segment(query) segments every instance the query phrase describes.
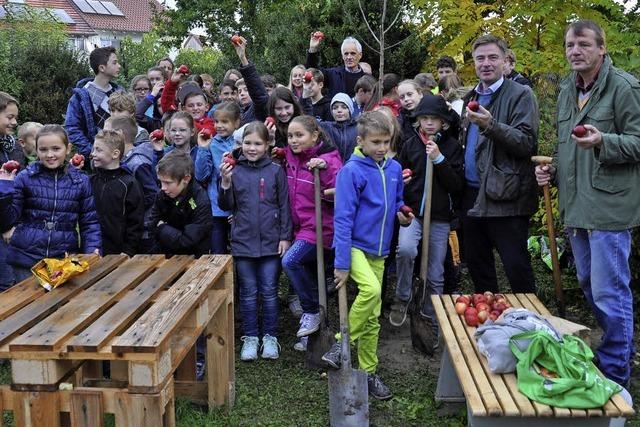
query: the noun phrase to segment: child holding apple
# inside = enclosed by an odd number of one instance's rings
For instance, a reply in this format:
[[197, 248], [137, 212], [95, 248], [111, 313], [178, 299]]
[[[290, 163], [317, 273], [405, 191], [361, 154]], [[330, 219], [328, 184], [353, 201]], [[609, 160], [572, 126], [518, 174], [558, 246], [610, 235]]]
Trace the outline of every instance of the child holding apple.
[[269, 144], [269, 134], [265, 125], [259, 122], [252, 122], [244, 128], [241, 153], [237, 161], [226, 161], [221, 164], [218, 202], [221, 208], [233, 212], [234, 218], [231, 229], [231, 250], [236, 268], [239, 291], [239, 302], [243, 323], [243, 344], [240, 357], [242, 361], [257, 360], [260, 340], [260, 332], [258, 322], [259, 296], [262, 302], [262, 359], [275, 359], [279, 358], [278, 329], [278, 282], [281, 258], [289, 248], [292, 230], [290, 217], [287, 178], [283, 168], [273, 162], [268, 154]]
[[240, 127], [241, 114], [239, 105], [234, 102], [223, 102], [216, 110], [214, 114], [217, 130], [217, 134], [212, 138], [206, 138], [202, 131], [198, 136], [198, 144], [195, 165], [195, 176], [196, 180], [206, 186], [209, 195], [213, 217], [213, 225], [211, 235], [211, 254], [228, 254], [229, 234], [230, 229], [229, 220], [231, 212], [221, 209], [218, 203], [218, 186], [219, 170], [224, 154], [230, 152], [234, 149], [235, 143], [233, 133]]
[[320, 121], [332, 121], [333, 119], [331, 108], [331, 98], [324, 96], [322, 92], [324, 85], [324, 76], [321, 71], [315, 68], [310, 68], [305, 71], [303, 82], [303, 98], [307, 98], [311, 101], [313, 112], [313, 116]]
[[[397, 278], [396, 296], [389, 319], [392, 325], [401, 326], [406, 319], [407, 309], [412, 297], [411, 293], [414, 264], [418, 251], [418, 245], [422, 236], [425, 201], [425, 189], [430, 185], [432, 189], [428, 268], [426, 285], [428, 294], [441, 294], [444, 282], [444, 262], [447, 250], [450, 224], [453, 217], [452, 206], [462, 190], [464, 181], [463, 168], [464, 155], [461, 146], [456, 138], [459, 118], [442, 97], [425, 94], [412, 112], [415, 119], [415, 129], [412, 136], [406, 140], [398, 159], [404, 168], [410, 169], [412, 173], [404, 188], [404, 200], [416, 213], [416, 220], [408, 227], [400, 229], [398, 247], [396, 256]], [[433, 328], [437, 331], [433, 308], [427, 296], [423, 302], [421, 314], [431, 320]], [[433, 177], [431, 182], [426, 182], [426, 170], [427, 162], [433, 162]]]
[[[336, 184], [334, 227], [335, 268], [334, 275], [337, 289], [345, 285], [350, 276], [358, 288], [358, 294], [350, 309], [348, 318], [350, 341], [358, 343], [358, 360], [360, 368], [368, 373], [368, 392], [376, 399], [385, 400], [392, 397], [392, 393], [376, 373], [378, 363], [377, 346], [380, 327], [378, 319], [381, 312], [381, 291], [385, 257], [389, 254], [394, 221], [396, 216], [402, 226], [412, 223], [413, 213], [404, 213], [402, 172], [400, 164], [387, 156], [390, 146], [392, 131], [389, 121], [382, 112], [374, 111], [363, 114], [358, 120], [358, 146], [349, 160], [338, 174]], [[339, 368], [341, 364], [341, 345], [339, 340], [322, 358], [330, 367]]]

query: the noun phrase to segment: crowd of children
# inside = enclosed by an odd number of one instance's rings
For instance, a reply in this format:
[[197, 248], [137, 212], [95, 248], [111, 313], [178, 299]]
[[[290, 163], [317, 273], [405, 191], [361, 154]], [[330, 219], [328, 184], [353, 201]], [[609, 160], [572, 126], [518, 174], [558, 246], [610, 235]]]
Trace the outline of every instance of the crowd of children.
[[[133, 255], [137, 253], [188, 254], [231, 253], [234, 258], [242, 324], [241, 360], [269, 359], [278, 359], [280, 348], [278, 285], [282, 271], [289, 279], [291, 305], [301, 313], [295, 349], [306, 350], [307, 337], [320, 329], [318, 286], [316, 271], [316, 231], [314, 169], [319, 171], [324, 252], [336, 287], [344, 286], [349, 276], [359, 290], [349, 313], [350, 339], [358, 345], [359, 366], [369, 374], [369, 391], [375, 398], [386, 399], [393, 395], [377, 375], [377, 351], [385, 268], [396, 271], [398, 280], [390, 320], [395, 327], [404, 324], [411, 295], [414, 266], [422, 233], [426, 187], [432, 185], [428, 293], [442, 293], [449, 234], [464, 181], [462, 145], [458, 142], [459, 115], [438, 91], [432, 76], [401, 81], [397, 74], [383, 76], [382, 98], [378, 97], [378, 81], [349, 59], [358, 55], [357, 40], [348, 38], [342, 45], [346, 69], [341, 70], [317, 68], [318, 40], [312, 37], [308, 61], [317, 67], [294, 66], [287, 87], [275, 84], [273, 76], [261, 76], [246, 56], [246, 40], [242, 38], [235, 46], [240, 62], [239, 70], [230, 70], [216, 89], [210, 75], [192, 75], [166, 57], [132, 80], [128, 92], [114, 82], [121, 70], [114, 48], [97, 48], [90, 54], [90, 64], [96, 76], [79, 81], [68, 105], [65, 126], [27, 122], [18, 128], [19, 101], [0, 91], [0, 160], [20, 162], [21, 172], [0, 169], [0, 232], [0, 288], [5, 289], [30, 275], [30, 268], [42, 258], [63, 256], [65, 252]], [[322, 358], [332, 367], [340, 366], [340, 347], [338, 343]], [[433, 181], [427, 182], [425, 175], [427, 161], [434, 163]], [[437, 326], [427, 297], [422, 312]], [[72, 152], [85, 156], [80, 166], [68, 162]], [[396, 266], [384, 260], [397, 253]], [[414, 213], [400, 211], [407, 204]], [[350, 86], [339, 91], [338, 83]], [[444, 60], [443, 69], [453, 65]]]

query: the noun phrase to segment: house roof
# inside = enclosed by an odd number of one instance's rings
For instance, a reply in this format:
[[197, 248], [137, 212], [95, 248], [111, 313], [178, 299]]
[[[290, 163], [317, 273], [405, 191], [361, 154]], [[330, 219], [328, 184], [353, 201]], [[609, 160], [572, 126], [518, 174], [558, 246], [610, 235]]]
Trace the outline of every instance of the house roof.
[[[72, 6], [70, 1], [66, 0], [27, 0], [25, 3], [29, 6], [36, 8], [46, 8], [53, 11], [57, 10], [61, 10], [65, 12], [73, 23], [66, 23], [68, 34], [85, 35], [97, 34], [78, 11]], [[0, 5], [4, 5], [9, 2], [5, 0], [0, 0]]]
[[83, 13], [73, 0], [67, 0], [82, 16], [85, 21], [94, 29], [128, 32], [140, 32], [145, 33], [151, 30], [154, 11], [163, 9], [157, 0], [110, 0], [125, 16], [120, 16], [90, 13]]

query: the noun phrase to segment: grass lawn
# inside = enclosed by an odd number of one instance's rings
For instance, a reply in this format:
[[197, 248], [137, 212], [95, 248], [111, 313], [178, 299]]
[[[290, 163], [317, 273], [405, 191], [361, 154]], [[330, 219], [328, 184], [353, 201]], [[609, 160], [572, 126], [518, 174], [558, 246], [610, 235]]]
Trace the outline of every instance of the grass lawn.
[[[308, 370], [304, 368], [304, 355], [293, 350], [294, 339], [297, 323], [283, 304], [280, 341], [282, 346], [281, 357], [275, 361], [258, 360], [252, 363], [239, 362], [240, 345], [239, 334], [240, 325], [236, 324], [236, 399], [234, 408], [228, 413], [222, 410], [207, 412], [179, 398], [176, 404], [177, 425], [187, 427], [212, 426], [328, 426], [329, 420], [327, 377], [322, 373]], [[400, 328], [392, 328], [386, 319], [381, 319], [382, 330], [379, 345], [379, 374], [395, 394], [392, 400], [385, 402], [370, 400], [370, 412], [371, 426], [465, 426], [467, 422], [465, 409], [451, 415], [444, 415], [433, 399], [438, 374], [441, 350], [432, 358], [427, 358], [412, 350], [408, 324]], [[563, 277], [568, 310], [567, 318], [595, 328], [594, 321], [575, 280], [573, 273], [567, 271]], [[534, 261], [539, 296], [551, 311], [555, 311], [552, 278], [550, 273], [540, 261]], [[635, 357], [631, 391], [635, 401], [640, 401], [638, 361]], [[0, 381], [7, 384], [10, 380], [8, 368], [3, 366], [0, 370]], [[466, 292], [471, 290], [469, 279], [465, 274], [462, 282]], [[636, 416], [626, 424], [632, 426], [640, 426], [640, 417]], [[330, 311], [334, 318], [331, 325], [335, 327], [335, 301], [331, 301]], [[6, 425], [13, 426], [11, 414], [5, 413]], [[505, 284], [504, 274], [500, 274], [501, 284]], [[592, 341], [598, 342], [597, 330]], [[388, 292], [388, 298], [393, 297], [391, 288]], [[114, 425], [111, 417], [106, 425]], [[509, 290], [503, 285], [504, 292]], [[283, 292], [287, 289], [283, 283]]]

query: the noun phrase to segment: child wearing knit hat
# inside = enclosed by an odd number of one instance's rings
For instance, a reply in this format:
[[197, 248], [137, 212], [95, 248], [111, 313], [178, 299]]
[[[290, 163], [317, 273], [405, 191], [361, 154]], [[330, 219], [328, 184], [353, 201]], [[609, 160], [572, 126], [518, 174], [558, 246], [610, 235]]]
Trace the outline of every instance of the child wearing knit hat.
[[357, 131], [356, 123], [353, 119], [354, 107], [352, 100], [346, 93], [337, 93], [332, 99], [330, 103], [331, 111], [334, 121], [323, 121], [320, 124], [327, 136], [331, 138], [337, 147], [343, 162], [347, 161], [353, 152], [356, 145]]

